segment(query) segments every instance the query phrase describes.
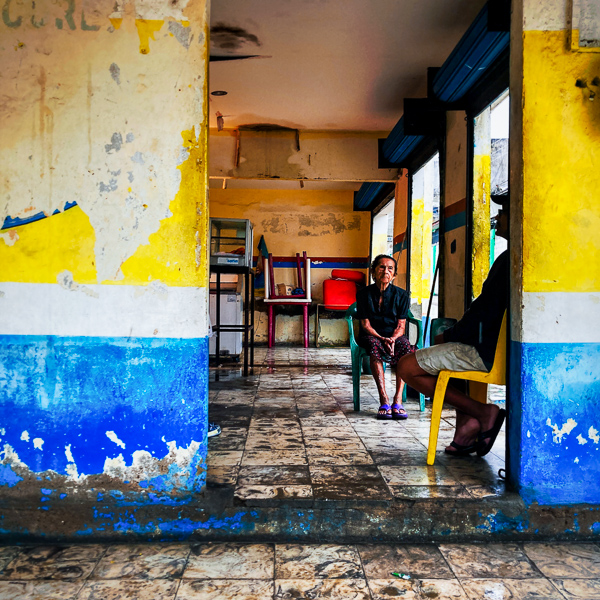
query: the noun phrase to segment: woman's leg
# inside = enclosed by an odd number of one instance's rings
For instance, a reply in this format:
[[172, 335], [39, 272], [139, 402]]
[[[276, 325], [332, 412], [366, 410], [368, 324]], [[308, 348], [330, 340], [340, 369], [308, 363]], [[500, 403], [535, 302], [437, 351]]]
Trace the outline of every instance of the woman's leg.
[[[395, 367], [396, 379], [396, 391], [394, 397], [392, 411], [398, 414], [401, 410], [405, 415], [405, 411], [402, 408], [402, 396], [405, 383], [400, 374], [398, 365], [400, 359], [404, 356], [415, 352], [417, 346], [412, 346], [406, 336], [402, 336], [397, 339], [394, 348], [394, 354], [391, 361], [391, 366]], [[399, 404], [400, 408], [394, 407]]]
[[[389, 399], [385, 387], [385, 381], [383, 363], [384, 349], [382, 343], [375, 336], [365, 335], [360, 337], [358, 343], [369, 353], [371, 372], [376, 384], [379, 396], [380, 406], [388, 405]], [[380, 408], [379, 413], [382, 416], [388, 413], [391, 417], [391, 410]]]
[[370, 357], [370, 363], [371, 371], [375, 381], [377, 388], [379, 396], [380, 404], [381, 406], [388, 403], [388, 397], [385, 388], [385, 381], [383, 363], [372, 355]]

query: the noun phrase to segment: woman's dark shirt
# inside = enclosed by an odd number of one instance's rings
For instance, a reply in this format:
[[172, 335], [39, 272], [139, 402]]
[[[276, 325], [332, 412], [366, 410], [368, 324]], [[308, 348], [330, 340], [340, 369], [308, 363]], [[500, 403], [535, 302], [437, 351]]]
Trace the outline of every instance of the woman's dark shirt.
[[409, 305], [409, 296], [405, 290], [391, 284], [383, 291], [383, 301], [381, 307], [379, 307], [380, 291], [376, 284], [372, 284], [358, 291], [357, 296], [357, 318], [361, 320], [368, 319], [372, 328], [380, 335], [384, 337], [390, 337], [396, 329], [399, 319], [406, 319], [408, 315]]

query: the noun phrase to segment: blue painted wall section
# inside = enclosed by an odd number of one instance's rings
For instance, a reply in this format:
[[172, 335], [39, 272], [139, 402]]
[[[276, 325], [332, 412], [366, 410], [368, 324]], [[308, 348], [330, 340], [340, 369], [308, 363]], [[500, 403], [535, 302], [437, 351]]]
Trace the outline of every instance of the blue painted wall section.
[[521, 483], [520, 493], [526, 502], [553, 505], [584, 503], [600, 504], [600, 344], [521, 344], [513, 342], [511, 348], [511, 398], [522, 398], [522, 406], [511, 405], [509, 438], [511, 442], [510, 464], [514, 479], [518, 477]]
[[[95, 476], [103, 473], [106, 460], [122, 455], [126, 466], [131, 467], [133, 452], [144, 451], [161, 462], [160, 473], [150, 468], [153, 476], [126, 483], [128, 491], [180, 497], [202, 490], [206, 477], [207, 381], [208, 339], [146, 339], [34, 336], [0, 336], [0, 384], [2, 404], [0, 419], [0, 447], [5, 449], [0, 455], [0, 486], [18, 487], [29, 471], [53, 482], [42, 487], [55, 489], [62, 484], [55, 474], [66, 477], [75, 464], [79, 475]], [[199, 443], [187, 467], [180, 469], [167, 443], [174, 442], [177, 448], [188, 448], [194, 441]], [[9, 444], [24, 467], [10, 460], [4, 444]]]

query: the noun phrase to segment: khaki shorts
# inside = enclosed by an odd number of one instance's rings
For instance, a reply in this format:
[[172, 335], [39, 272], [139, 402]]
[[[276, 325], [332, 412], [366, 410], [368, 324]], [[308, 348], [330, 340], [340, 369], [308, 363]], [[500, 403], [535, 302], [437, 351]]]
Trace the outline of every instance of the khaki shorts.
[[423, 370], [432, 375], [437, 376], [441, 370], [460, 371], [478, 371], [489, 372], [475, 347], [461, 343], [451, 342], [432, 346], [427, 348], [417, 350], [415, 354], [416, 359], [419, 365]]

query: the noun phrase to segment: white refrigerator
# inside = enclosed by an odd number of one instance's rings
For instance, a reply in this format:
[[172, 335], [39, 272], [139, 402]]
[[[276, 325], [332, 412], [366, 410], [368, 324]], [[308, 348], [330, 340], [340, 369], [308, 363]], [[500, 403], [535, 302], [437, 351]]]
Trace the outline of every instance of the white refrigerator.
[[[220, 295], [220, 323], [223, 325], [242, 325], [243, 321], [242, 310], [242, 301], [241, 294], [233, 292], [222, 292]], [[220, 337], [220, 355], [240, 355], [242, 352], [242, 332], [221, 332]], [[216, 302], [217, 297], [216, 293], [211, 291], [209, 308], [210, 320], [212, 325], [216, 325]], [[216, 354], [216, 333], [213, 333], [209, 341], [209, 352], [212, 356]]]

